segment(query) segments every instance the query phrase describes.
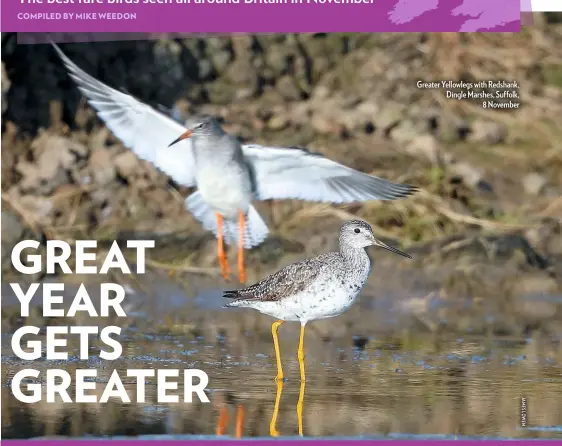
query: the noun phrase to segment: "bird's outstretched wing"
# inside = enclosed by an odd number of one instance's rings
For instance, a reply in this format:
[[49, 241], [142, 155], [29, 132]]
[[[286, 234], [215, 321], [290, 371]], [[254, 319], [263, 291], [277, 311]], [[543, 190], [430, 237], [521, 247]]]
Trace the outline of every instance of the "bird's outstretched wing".
[[[252, 144], [242, 146], [246, 160], [250, 163], [255, 177], [256, 194], [258, 199], [283, 199], [287, 198], [338, 203], [372, 200], [391, 200], [412, 194], [417, 189], [409, 185], [396, 184], [380, 178], [362, 173], [342, 165], [323, 156], [300, 148], [267, 147]], [[182, 125], [131, 96], [109, 87], [86, 73], [70, 60], [57, 46], [53, 44], [73, 80], [106, 125], [123, 144], [141, 158], [150, 162], [178, 183], [187, 186], [195, 186], [194, 161], [192, 143], [188, 138], [168, 148], [168, 144], [187, 130]]]
[[242, 146], [245, 158], [252, 167], [255, 180], [256, 197], [261, 200], [270, 199], [297, 199], [313, 201], [339, 203], [356, 202], [372, 200], [392, 200], [413, 194], [418, 189], [410, 185], [394, 183], [377, 177], [360, 172], [320, 155], [301, 148], [267, 147], [255, 144]]
[[167, 146], [186, 130], [182, 125], [131, 96], [116, 90], [102, 83], [82, 70], [65, 55], [57, 45], [53, 43], [54, 47], [65, 66], [69, 74], [89, 103], [97, 112], [98, 116], [121, 142], [140, 158], [152, 163], [179, 184], [186, 186], [195, 186], [194, 163], [192, 144], [188, 138], [170, 147]]

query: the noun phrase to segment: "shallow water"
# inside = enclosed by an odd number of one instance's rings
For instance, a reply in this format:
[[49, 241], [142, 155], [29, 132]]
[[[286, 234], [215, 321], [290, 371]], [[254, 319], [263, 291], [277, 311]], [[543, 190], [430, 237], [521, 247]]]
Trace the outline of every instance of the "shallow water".
[[[215, 438], [219, 424], [224, 435], [236, 435], [237, 412], [243, 409], [242, 436], [257, 438], [277, 434], [285, 438], [298, 435], [300, 425], [304, 436], [319, 438], [485, 438], [562, 438], [562, 346], [560, 336], [519, 338], [442, 334], [427, 334], [427, 326], [439, 327], [447, 313], [439, 313], [444, 306], [455, 304], [451, 310], [458, 318], [472, 310], [461, 298], [449, 302], [431, 294], [421, 302], [404, 300], [407, 291], [379, 292], [375, 300], [366, 293], [344, 316], [308, 324], [305, 345], [307, 382], [302, 388], [296, 354], [299, 332], [298, 324], [284, 324], [279, 331], [286, 380], [281, 387], [275, 384], [276, 367], [270, 331], [271, 319], [252, 310], [221, 310], [221, 286], [213, 281], [194, 281], [188, 288], [158, 276], [149, 276], [141, 284], [144, 291], [128, 289], [124, 306], [128, 318], [102, 322], [123, 326], [123, 356], [114, 362], [99, 359], [100, 345], [92, 345], [89, 360], [80, 361], [77, 340], [71, 341], [69, 361], [22, 361], [11, 352], [11, 334], [2, 335], [2, 437], [7, 438], [28, 438], [46, 436], [172, 436], [176, 438]], [[211, 403], [157, 403], [156, 378], [147, 378], [146, 403], [124, 404], [111, 398], [107, 404], [45, 403], [24, 404], [15, 399], [9, 387], [14, 373], [25, 368], [34, 368], [43, 372], [35, 382], [44, 381], [46, 369], [61, 368], [73, 375], [76, 369], [97, 369], [95, 394], [100, 397], [113, 370], [117, 369], [132, 400], [136, 389], [135, 378], [126, 378], [126, 369], [202, 369], [210, 379], [206, 391]], [[27, 320], [5, 317], [7, 307], [17, 302], [3, 283], [3, 330], [12, 333], [18, 325], [98, 325], [101, 319], [78, 318], [54, 321], [33, 314]], [[64, 301], [66, 307], [76, 294], [76, 284], [66, 286]], [[470, 322], [492, 317], [485, 308], [471, 315]], [[525, 397], [527, 426], [521, 427], [521, 400]], [[89, 294], [95, 302], [98, 288], [94, 282], [87, 284]], [[422, 322], [409, 314], [423, 305]], [[182, 395], [183, 381], [179, 380], [179, 390], [168, 393]], [[302, 418], [297, 415], [297, 402], [302, 402]], [[41, 305], [34, 299], [31, 305]]]
[[[220, 409], [227, 408], [229, 417], [223, 434], [234, 435], [238, 406], [244, 409], [243, 437], [269, 436], [276, 399], [280, 390], [276, 429], [281, 437], [298, 435], [297, 403], [301, 389], [296, 353], [298, 325], [285, 323], [280, 329], [283, 363], [287, 382], [278, 387], [273, 380], [276, 373], [272, 344], [268, 337], [247, 332], [234, 343], [222, 338], [147, 335], [128, 328], [122, 358], [114, 362], [100, 360], [94, 346], [89, 361], [78, 360], [78, 350], [70, 361], [46, 361], [24, 362], [13, 356], [8, 335], [2, 338], [2, 437], [7, 438], [25, 438], [60, 435], [80, 436], [173, 435], [183, 438], [216, 435]], [[420, 336], [414, 339], [370, 338], [362, 351], [343, 337], [324, 342], [311, 336], [305, 344], [307, 380], [303, 393], [302, 429], [305, 436], [320, 437], [376, 437], [380, 436], [425, 438], [465, 436], [562, 438], [562, 350], [559, 342], [543, 339], [468, 338]], [[147, 403], [122, 404], [112, 400], [107, 404], [39, 403], [28, 405], [15, 400], [8, 386], [15, 371], [29, 367], [40, 369], [61, 368], [71, 373], [78, 368], [96, 368], [98, 372], [96, 395], [100, 396], [113, 369], [118, 370], [131, 396], [137, 385], [122, 371], [134, 368], [200, 368], [209, 375], [208, 394], [211, 404], [194, 403], [156, 404], [156, 387], [154, 379], [147, 386]], [[526, 398], [527, 428], [520, 427], [521, 398]]]

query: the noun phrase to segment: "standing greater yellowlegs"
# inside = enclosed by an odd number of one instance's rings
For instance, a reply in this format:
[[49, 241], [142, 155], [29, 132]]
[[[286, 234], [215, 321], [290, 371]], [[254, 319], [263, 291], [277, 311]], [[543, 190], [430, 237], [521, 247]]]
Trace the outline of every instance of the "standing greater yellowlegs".
[[343, 313], [351, 306], [366, 282], [371, 270], [371, 261], [364, 248], [372, 245], [380, 247], [408, 258], [411, 256], [376, 239], [369, 224], [359, 220], [351, 220], [342, 225], [339, 238], [339, 252], [332, 252], [324, 254], [289, 265], [248, 288], [224, 292], [223, 297], [234, 299], [224, 307], [241, 307], [252, 308], [277, 319], [272, 326], [272, 330], [277, 366], [277, 381], [283, 380], [283, 374], [277, 332], [280, 325], [286, 321], [300, 322], [301, 328], [298, 353], [301, 381], [305, 382], [304, 355], [304, 341], [305, 325], [309, 321], [333, 317]]
[[293, 199], [335, 203], [343, 203], [373, 200], [394, 200], [416, 192], [415, 186], [394, 183], [350, 168], [302, 148], [269, 147], [253, 144], [242, 145], [232, 136], [227, 134], [215, 119], [208, 117], [192, 118], [184, 126], [131, 96], [111, 88], [84, 72], [53, 44], [73, 80], [106, 125], [123, 144], [143, 159], [149, 161], [179, 184], [199, 188], [186, 199], [185, 205], [202, 224], [204, 228], [213, 232], [218, 239], [218, 255], [223, 277], [228, 278], [229, 272], [223, 243], [232, 244], [238, 243], [239, 282], [245, 283], [244, 251], [260, 244], [268, 235], [268, 228], [252, 204], [252, 200]]

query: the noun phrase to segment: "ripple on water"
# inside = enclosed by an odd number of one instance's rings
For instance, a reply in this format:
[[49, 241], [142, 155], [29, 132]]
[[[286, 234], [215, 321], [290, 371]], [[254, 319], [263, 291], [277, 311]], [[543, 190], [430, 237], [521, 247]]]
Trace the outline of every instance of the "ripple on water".
[[[562, 353], [559, 345], [550, 343], [544, 350], [540, 341], [504, 341], [463, 337], [463, 343], [456, 337], [438, 339], [432, 337], [424, 343], [421, 336], [415, 342], [422, 347], [412, 349], [404, 347], [399, 341], [367, 343], [362, 351], [351, 348], [349, 339], [335, 339], [330, 343], [311, 340], [306, 347], [307, 381], [304, 412], [305, 434], [314, 432], [332, 439], [410, 438], [415, 439], [491, 438], [500, 431], [508, 437], [560, 437], [562, 422]], [[170, 405], [154, 403], [155, 385], [147, 386], [147, 405], [112, 405], [111, 410], [85, 409], [81, 425], [71, 425], [72, 432], [93, 434], [96, 439], [103, 433], [96, 430], [101, 416], [104, 420], [104, 433], [110, 435], [129, 431], [134, 434], [165, 433], [170, 429], [191, 432], [198, 435], [157, 436], [153, 438], [213, 438], [218, 415], [217, 403], [230, 402], [230, 423], [234, 423], [234, 405], [242, 404], [246, 408], [247, 426], [246, 434], [261, 438], [267, 435], [276, 395], [274, 355], [262, 353], [271, 350], [271, 343], [252, 338], [239, 344], [229, 344], [227, 339], [219, 349], [214, 335], [206, 344], [203, 337], [162, 336], [154, 334], [128, 342], [126, 351], [135, 352], [114, 362], [101, 360], [97, 354], [88, 359], [89, 366], [101, 370], [95, 380], [105, 383], [113, 368], [152, 368], [175, 363], [204, 370], [209, 376], [208, 394], [212, 404], [197, 406], [188, 404]], [[40, 435], [42, 431], [28, 432], [32, 417], [36, 426], [62, 426], [61, 419], [73, 423], [77, 405], [62, 406], [61, 412], [37, 409], [32, 413], [6, 392], [6, 400], [12, 427], [3, 427], [3, 436]], [[288, 348], [282, 351], [283, 366], [287, 378], [280, 401], [279, 430], [290, 439], [296, 431], [295, 406], [299, 393], [298, 362], [293, 350], [289, 355]], [[533, 430], [520, 431], [513, 421], [513, 404], [523, 395], [527, 395]], [[2, 356], [3, 386], [7, 385], [16, 370], [33, 366], [5, 350]], [[58, 368], [78, 369], [81, 363], [74, 354], [71, 361], [57, 363]], [[52, 363], [35, 361], [36, 368], [52, 367]], [[467, 411], [458, 401], [468, 401], [474, 410]], [[426, 435], [422, 433], [445, 430], [445, 435]], [[485, 423], [480, 422], [484, 413], [494, 413]], [[461, 429], [469, 436], [463, 437], [453, 435]], [[537, 422], [549, 427], [535, 428]], [[382, 436], [387, 431], [396, 433]]]
[[180, 351], [180, 354], [187, 356], [191, 356], [196, 354], [199, 353], [199, 349], [190, 349], [186, 350]]

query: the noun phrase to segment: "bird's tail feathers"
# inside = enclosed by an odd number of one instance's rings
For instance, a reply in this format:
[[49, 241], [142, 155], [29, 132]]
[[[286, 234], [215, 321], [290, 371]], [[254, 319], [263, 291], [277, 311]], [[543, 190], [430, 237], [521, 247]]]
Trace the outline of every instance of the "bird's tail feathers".
[[223, 292], [222, 296], [223, 298], [232, 299], [231, 301], [223, 305], [223, 308], [240, 307], [244, 307], [248, 305], [253, 299], [241, 295], [240, 290], [228, 290]]
[[[216, 237], [218, 233], [216, 215], [214, 211], [204, 200], [200, 192], [197, 191], [186, 198], [185, 203], [187, 208], [203, 226], [207, 230], [211, 231]], [[250, 249], [262, 243], [269, 233], [267, 226], [257, 211], [254, 206], [250, 205], [246, 218], [244, 240], [244, 248]], [[237, 245], [239, 237], [239, 229], [238, 221], [231, 221], [225, 219], [223, 225], [223, 231], [225, 243], [229, 245]]]
[[232, 299], [240, 297], [239, 296], [239, 290], [225, 290], [227, 291], [223, 291], [222, 297], [224, 298], [228, 298]]

